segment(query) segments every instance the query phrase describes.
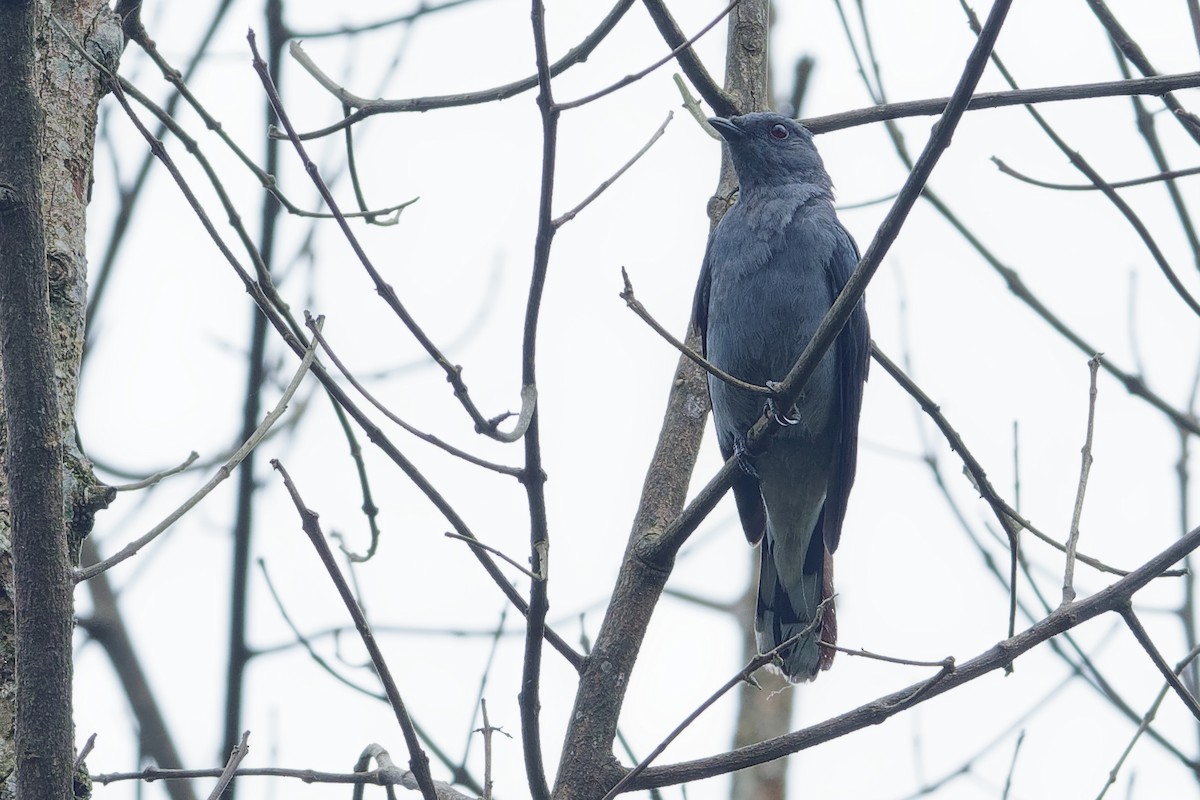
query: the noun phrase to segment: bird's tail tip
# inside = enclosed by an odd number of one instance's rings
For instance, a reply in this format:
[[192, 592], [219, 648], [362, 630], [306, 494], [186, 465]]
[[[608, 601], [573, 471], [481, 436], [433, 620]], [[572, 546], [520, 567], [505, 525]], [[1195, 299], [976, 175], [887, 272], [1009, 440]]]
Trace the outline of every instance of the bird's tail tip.
[[764, 563], [760, 579], [756, 617], [756, 641], [760, 653], [770, 652], [795, 639], [776, 654], [771, 665], [793, 683], [810, 682], [821, 672], [830, 668], [836, 653], [837, 626], [833, 587], [831, 555], [826, 552], [822, 561], [819, 579], [819, 594], [814, 590], [816, 586], [797, 587], [798, 591], [789, 592], [779, 581], [769, 563]]

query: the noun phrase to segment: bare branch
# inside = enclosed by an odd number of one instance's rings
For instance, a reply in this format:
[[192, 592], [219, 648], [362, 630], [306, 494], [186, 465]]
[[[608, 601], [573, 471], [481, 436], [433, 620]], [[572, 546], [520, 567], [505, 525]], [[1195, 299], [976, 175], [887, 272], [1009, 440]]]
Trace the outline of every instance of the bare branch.
[[[533, 800], [550, 800], [550, 792], [543, 758], [540, 717], [540, 691], [542, 648], [548, 608], [549, 552], [549, 530], [544, 486], [546, 477], [542, 467], [541, 435], [539, 419], [535, 412], [530, 418], [524, 438], [525, 468], [523, 478], [529, 511], [530, 563], [532, 572], [540, 577], [532, 582], [529, 592], [529, 609], [522, 665], [521, 688], [518, 698], [523, 756], [528, 787]], [[541, 175], [530, 284], [526, 304], [521, 353], [522, 385], [536, 386], [536, 345], [539, 319], [552, 246], [556, 229], [552, 217], [553, 195], [556, 170], [559, 111], [555, 105], [545, 26], [545, 8], [542, 0], [531, 0], [531, 19], [539, 90], [537, 102], [541, 120], [542, 140]]]
[[275, 406], [237, 451], [223, 464], [206, 484], [149, 531], [123, 548], [117, 553], [99, 562], [75, 571], [75, 583], [85, 581], [130, 558], [168, 529], [185, 514], [202, 500], [233, 473], [236, 468], [259, 443], [279, 418], [284, 414], [292, 397], [312, 365], [315, 357], [316, 342], [312, 341], [309, 346], [295, 374]]
[[[1155, 719], [1158, 710], [1171, 687], [1171, 683], [1164, 683], [1154, 701], [1139, 723], [1138, 727], [1120, 756], [1109, 773], [1107, 781], [1097, 796], [1097, 800], [1102, 800], [1110, 787], [1115, 784], [1117, 776], [1123, 764], [1131, 753], [1133, 748]], [[1200, 645], [1197, 645], [1182, 659], [1175, 665], [1174, 672], [1177, 676], [1200, 655]]]
[[[1092, 183], [1086, 184], [1067, 184], [1044, 181], [1024, 174], [1010, 166], [1000, 158], [994, 156], [990, 158], [1001, 172], [1026, 183], [1044, 188], [1065, 191], [1099, 191], [1100, 187]], [[1141, 178], [1110, 182], [1109, 186], [1114, 189], [1146, 185], [1163, 181], [1169, 181], [1177, 178], [1200, 175], [1200, 167], [1193, 167], [1184, 169], [1172, 170]]]
[[819, 622], [819, 615], [808, 627], [767, 652], [756, 655], [736, 674], [728, 680], [697, 707], [636, 766], [632, 769], [604, 795], [603, 800], [612, 800], [627, 789], [668, 746], [711, 706], [734, 687], [745, 682], [753, 682], [753, 673], [762, 667], [772, 663], [779, 654], [809, 633]]
[[90, 755], [94, 748], [97, 737], [97, 733], [93, 732], [88, 737], [83, 746], [79, 751], [75, 758], [72, 768], [74, 772], [78, 772], [85, 763], [86, 759]]
[[289, 30], [287, 34], [289, 38], [299, 40], [316, 39], [352, 35], [370, 32], [397, 25], [411, 23], [423, 17], [459, 7], [475, 0], [448, 0], [436, 5], [430, 5], [426, 0], [422, 0], [414, 11], [365, 24], [317, 30], [301, 31]]
[[1077, 546], [1080, 533], [1079, 526], [1088, 479], [1093, 461], [1092, 451], [1097, 390], [1097, 375], [1099, 367], [1099, 354], [1088, 361], [1090, 374], [1089, 399], [1085, 442], [1082, 448], [1082, 460], [1081, 469], [1070, 528], [1070, 532], [1066, 545], [1066, 553], [1062, 600], [1065, 605], [1074, 601], [1076, 594], [1074, 587], [1074, 568]]
[[[1200, 301], [1193, 297], [1176, 274], [1147, 227], [1132, 208], [1099, 174], [1078, 152], [1069, 147], [1038, 111], [1030, 105], [1026, 105], [1026, 110], [1042, 130], [1067, 157], [1076, 168], [1092, 181], [1126, 218], [1138, 235], [1175, 292], [1194, 313], [1200, 316]], [[993, 53], [990, 57], [1008, 84], [1016, 89], [1015, 81], [997, 54]], [[965, 0], [960, 0], [967, 12], [972, 29], [979, 34], [978, 22], [972, 10], [965, 5]]]
[[1200, 704], [1182, 683], [1177, 675], [1166, 662], [1136, 615], [1128, 599], [1124, 605], [1116, 609], [1121, 615], [1132, 633], [1171, 687], [1176, 693], [1189, 711], [1196, 719], [1200, 720]]
[[467, 537], [451, 532], [447, 532], [443, 534], [448, 538], [466, 542], [471, 548], [479, 548], [495, 555], [521, 572], [532, 580], [536, 581], [543, 580], [544, 576], [537, 575], [513, 559], [497, 549], [486, 544], [475, 538]]
[[576, 206], [553, 220], [552, 224], [555, 228], [559, 227], [575, 218], [584, 208], [596, 199], [642, 157], [661, 137], [674, 116], [674, 112], [669, 112], [668, 116], [642, 148], [610, 177], [602, 182], [598, 187]]
[[634, 291], [626, 269], [622, 267], [621, 271], [625, 287], [619, 296], [636, 315], [644, 321], [665, 340], [708, 373], [730, 385], [751, 393], [773, 396], [774, 392], [770, 388], [745, 382], [718, 368], [694, 350], [678, 340], [657, 321], [634, 295]]
[[706, 34], [730, 13], [741, 0], [732, 0], [722, 11], [696, 34], [677, 46], [669, 53], [661, 59], [639, 72], [628, 75], [615, 83], [603, 89], [579, 99], [572, 101], [556, 103], [558, 110], [562, 111], [582, 106], [606, 96], [643, 78], [678, 56]]
[[671, 785], [727, 773], [788, 755], [882, 722], [902, 709], [935, 697], [1004, 666], [1036, 646], [1101, 614], [1114, 611], [1121, 613], [1131, 597], [1165, 569], [1200, 547], [1200, 528], [1196, 528], [1150, 559], [1128, 576], [1083, 600], [1061, 607], [1012, 638], [999, 642], [990, 649], [963, 663], [931, 685], [926, 681], [885, 696], [805, 729], [716, 756], [647, 770], [642, 776], [627, 787], [629, 791]]
[[360, 394], [382, 413], [406, 431], [423, 440], [438, 447], [444, 451], [465, 461], [495, 472], [519, 478], [521, 474], [520, 469], [487, 461], [447, 443], [435, 436], [424, 432], [410, 425], [380, 402], [363, 386], [334, 352], [321, 331], [314, 323], [310, 313], [305, 311], [306, 325], [322, 349], [342, 374]]
[[[445, 373], [454, 390], [454, 394], [475, 424], [475, 431], [503, 441], [502, 435], [497, 435], [496, 422], [485, 419], [468, 394], [467, 387], [461, 376], [462, 368], [451, 363], [432, 341], [401, 302], [393, 287], [385, 281], [368, 256], [341, 211], [328, 186], [320, 175], [317, 165], [312, 161], [292, 124], [269, 74], [266, 64], [254, 50], [254, 66], [271, 104], [314, 185], [333, 214], [347, 242], [374, 283], [377, 292], [400, 319], [430, 357]], [[249, 37], [254, 49], [254, 38], [252, 30]], [[523, 414], [525, 404], [523, 391]]]
[[[1113, 41], [1129, 61], [1146, 77], [1156, 76], [1157, 72], [1137, 44], [1122, 27], [1102, 0], [1087, 0], [1088, 4]], [[1182, 127], [1200, 144], [1200, 130], [1188, 124], [1183, 116], [1188, 114], [1170, 90], [1162, 93], [1164, 103], [1181, 123]]]
[[317, 521], [317, 514], [305, 505], [289, 475], [278, 459], [271, 459], [272, 467], [279, 472], [301, 518], [303, 528], [335, 586], [363, 641], [401, 729], [409, 752], [409, 764], [425, 800], [437, 800], [437, 794], [430, 775], [428, 761], [390, 671], [367, 621], [350, 588], [335, 561]]
[[739, 109], [733, 98], [717, 85], [687, 42], [685, 37], [662, 0], [644, 0], [644, 5], [667, 44], [671, 48], [684, 73], [709, 105], [717, 116], [729, 116], [739, 113]]
[[[323, 137], [378, 113], [421, 112], [441, 108], [466, 106], [506, 99], [539, 86], [539, 77], [535, 75], [495, 88], [459, 94], [395, 100], [372, 100], [356, 96], [340, 86], [316, 66], [298, 43], [293, 43], [291, 55], [325, 88], [341, 102], [358, 110], [333, 125], [299, 135], [304, 140]], [[608, 35], [633, 4], [633, 0], [617, 0], [614, 6], [593, 31], [559, 60], [550, 65], [550, 76], [556, 76], [575, 64], [586, 60], [595, 49]]]
[[[980, 94], [972, 96], [968, 103], [968, 110], [978, 110], [1030, 104], [1127, 95], [1161, 95], [1169, 91], [1200, 86], [1200, 72], [1191, 72], [1125, 81], [1115, 81]], [[871, 107], [799, 120], [814, 133], [825, 133], [872, 123], [909, 117], [937, 115], [947, 108], [949, 97], [882, 104]]]
[[117, 492], [138, 490], [155, 485], [165, 478], [178, 474], [188, 469], [199, 457], [197, 451], [192, 451], [184, 461], [176, 466], [153, 474], [135, 482], [111, 486], [112, 490]]
[[[1066, 552], [1066, 546], [1042, 531], [1010, 505], [997, 493], [985, 471], [961, 437], [942, 413], [937, 403], [931, 398], [872, 341], [872, 356], [918, 404], [922, 411], [926, 413], [942, 433], [952, 451], [959, 455], [967, 475], [983, 500], [991, 506], [1002, 529], [1007, 530], [1013, 523], [1061, 552]], [[1128, 575], [1130, 571], [1111, 566], [1093, 557], [1077, 552], [1076, 559], [1102, 572], [1120, 576]], [[1179, 577], [1188, 574], [1186, 569], [1165, 570], [1161, 577]]]
[[1008, 800], [1012, 784], [1012, 778], [1015, 771], [1017, 761], [1025, 736], [1025, 731], [1023, 729], [1018, 737], [1014, 746], [1012, 757], [1007, 775], [1001, 800]]
[[248, 739], [249, 731], [244, 731], [239, 742], [232, 751], [226, 764], [219, 777], [217, 782], [207, 800], [219, 800], [233, 779], [239, 766], [249, 752]]
[[950, 656], [938, 661], [929, 661], [915, 660], [885, 655], [861, 649], [852, 649], [832, 644], [822, 641], [821, 645], [838, 651], [853, 657], [863, 657], [872, 660], [902, 665], [925, 667], [938, 667], [944, 669], [953, 669], [955, 664], [955, 658]]

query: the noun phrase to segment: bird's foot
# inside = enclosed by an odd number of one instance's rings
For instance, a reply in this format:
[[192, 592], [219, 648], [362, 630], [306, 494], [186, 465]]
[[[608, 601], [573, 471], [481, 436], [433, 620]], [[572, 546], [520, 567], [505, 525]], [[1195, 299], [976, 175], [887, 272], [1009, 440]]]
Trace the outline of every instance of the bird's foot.
[[744, 438], [738, 435], [734, 441], [733, 454], [737, 464], [742, 471], [754, 479], [759, 479], [759, 475], [754, 465], [754, 460], [752, 455], [748, 450]]
[[[791, 414], [784, 414], [779, 407], [774, 397], [770, 397], [766, 402], [764, 412], [778, 424], [783, 427], [787, 427], [801, 423], [801, 421], [794, 405], [791, 410]], [[767, 381], [765, 386], [773, 392], [778, 393], [782, 385], [773, 381]]]

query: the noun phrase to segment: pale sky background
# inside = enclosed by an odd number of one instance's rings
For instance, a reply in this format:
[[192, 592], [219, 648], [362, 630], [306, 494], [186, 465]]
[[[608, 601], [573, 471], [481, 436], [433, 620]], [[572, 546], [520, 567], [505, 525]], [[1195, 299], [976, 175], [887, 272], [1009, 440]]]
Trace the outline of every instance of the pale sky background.
[[[565, 212], [632, 155], [673, 109], [675, 118], [656, 147], [555, 239], [539, 334], [539, 390], [551, 536], [550, 621], [570, 642], [595, 635], [629, 530], [677, 356], [618, 299], [624, 266], [642, 303], [682, 336], [708, 227], [705, 206], [715, 187], [720, 148], [682, 111], [671, 64], [630, 87], [562, 117], [554, 209]], [[485, 415], [518, 407], [520, 342], [540, 180], [540, 121], [532, 91], [497, 104], [368, 119], [355, 133], [367, 197], [377, 207], [421, 196], [393, 228], [354, 228], [376, 264], [432, 338], [450, 351]], [[913, 376], [937, 402], [1005, 497], [1013, 501], [1013, 425], [1019, 422], [1021, 511], [1062, 540], [1072, 511], [1087, 410], [1088, 360], [1006, 290], [1000, 278], [927, 203], [918, 204], [867, 293], [873, 336], [886, 353], [910, 356]], [[178, 462], [192, 449], [211, 459], [235, 442], [242, 401], [250, 301], [161, 167], [156, 167], [99, 319], [78, 408], [83, 443], [98, 461], [145, 474]], [[1127, 222], [1097, 193], [1052, 193], [1000, 175], [990, 156], [1046, 181], [1085, 182], [1019, 107], [968, 113], [929, 183], [983, 242], [1071, 327], [1173, 404], [1184, 405], [1200, 353], [1196, 319], [1175, 296]], [[995, 523], [943, 441], [909, 398], [876, 366], [866, 389], [859, 473], [837, 562], [840, 644], [914, 659], [972, 658], [1005, 636], [1008, 594], [989, 575], [919, 458], [931, 440], [954, 498], [995, 559], [1008, 558], [984, 528]], [[790, 758], [791, 798], [898, 798], [956, 768], [1000, 735], [1005, 738], [938, 797], [999, 798], [1017, 737], [1012, 722], [1031, 710], [1010, 798], [1095, 797], [1136, 727], [1081, 682], [1055, 692], [1070, 670], [1045, 644], [1017, 662], [1014, 676], [994, 673], [885, 723]], [[188, 766], [219, 766], [227, 633], [229, 535], [235, 493], [232, 479], [146, 552], [110, 573], [153, 686]], [[294, 311], [326, 314], [325, 335], [359, 374], [389, 373], [372, 389], [407, 421], [488, 458], [519, 465], [522, 449], [478, 438], [442, 376], [381, 301], [333, 223], [319, 224], [310, 254], [299, 254], [309, 221], [282, 222], [277, 282]], [[534, 67], [528, 3], [482, 0], [403, 30], [303, 42], [315, 61], [361, 96], [404, 97], [482, 89], [528, 75]], [[263, 558], [291, 617], [308, 632], [350, 623], [267, 459], [281, 458], [326, 529], [362, 549], [367, 537], [355, 472], [328, 406], [310, 379], [297, 397], [312, 400], [296, 430], [261, 445], [255, 557]], [[375, 625], [477, 631], [495, 628], [506, 602], [435, 509], [361, 434], [384, 535], [376, 558], [357, 571]], [[1148, 405], [1102, 374], [1081, 550], [1133, 569], [1180, 534], [1176, 432]], [[245, 763], [346, 771], [370, 741], [408, 760], [391, 710], [338, 685], [296, 647], [251, 663], [244, 716], [253, 750]], [[629, 686], [621, 728], [642, 755], [742, 665], [733, 621], [668, 596], [660, 604]], [[867, 3], [867, 13], [890, 100], [947, 96], [975, 40], [955, 0]], [[432, 634], [383, 637], [390, 665], [413, 716], [457, 757], [470, 735], [489, 638]], [[996, 49], [1025, 88], [1119, 79], [1106, 34], [1081, 0], [1015, 3]], [[798, 55], [817, 59], [802, 115], [811, 117], [870, 105], [831, 1], [779, 3], [772, 51], [781, 98]], [[529, 544], [525, 495], [516, 482], [458, 462], [386, 424], [388, 435], [453, 502], [480, 539], [523, 561]], [[259, 3], [236, 2], [192, 88], [243, 147], [261, 153], [264, 98], [250, 64], [245, 29], [264, 30]], [[1110, 181], [1155, 173], [1126, 97], [1041, 106], [1059, 133]], [[134, 769], [137, 757], [126, 701], [100, 648], [80, 635], [76, 674], [77, 738], [98, 732], [93, 773]], [[744, 590], [752, 561], [727, 498], [686, 546], [668, 586], [729, 602]], [[830, 672], [775, 699], [798, 704], [798, 726], [812, 724], [927, 677], [932, 671], [840, 656]], [[842, 204], [895, 193], [906, 175], [880, 123], [817, 137]], [[560, 101], [589, 93], [660, 58], [667, 49], [638, 3], [604, 45], [552, 84]], [[515, 737], [496, 739], [496, 796], [526, 797], [516, 700], [523, 637], [513, 611], [486, 686], [491, 720]], [[1197, 70], [1197, 49], [1184, 2], [1109, 3], [1162, 74]], [[1077, 639], [1139, 714], [1162, 685], [1152, 664], [1113, 614], [1078, 628]], [[105, 102], [112, 143], [99, 148], [89, 241], [94, 265], [109, 236], [117, 180], [127, 181], [146, 147], [112, 101]], [[147, 496], [123, 495], [98, 519], [95, 535], [106, 553], [145, 531], [209, 478], [212, 469], [172, 479]], [[1157, 743], [1140, 741], [1109, 796], [1196, 797], [1197, 781]], [[1124, 190], [1193, 294], [1200, 292], [1195, 263], [1161, 185]], [[149, 4], [143, 18], [167, 59], [182, 67], [210, 13], [198, 4]], [[546, 760], [553, 771], [575, 688], [571, 669], [547, 648], [542, 703]], [[1183, 583], [1165, 578], [1136, 597], [1145, 623], [1171, 663], [1186, 651], [1175, 615]], [[263, 191], [190, 111], [179, 116], [217, 166], [252, 232]], [[657, 761], [664, 764], [726, 750], [735, 706], [732, 694], [705, 715]], [[336, 120], [340, 106], [289, 59], [283, 68], [287, 107], [301, 130]], [[288, 2], [287, 20], [299, 31], [361, 22], [408, 6]], [[607, 3], [558, 1], [546, 11], [554, 57], [576, 44], [608, 10]], [[253, 571], [251, 645], [266, 648], [292, 640], [257, 571]], [[240, 797], [346, 797], [350, 788], [244, 779]], [[1188, 754], [1197, 752], [1196, 726], [1176, 698], [1168, 696], [1154, 725]], [[1024, 542], [1041, 589], [1057, 602], [1063, 559], [1030, 537]], [[1175, 168], [1195, 165], [1195, 143], [1163, 112], [1157, 126]], [[121, 72], [158, 98], [167, 92], [154, 66], [130, 47]], [[316, 208], [315, 192], [288, 150], [279, 184], [299, 205]], [[864, 251], [888, 205], [843, 211], [842, 218]], [[175, 141], [169, 144], [229, 242], [235, 239], [202, 176]], [[711, 0], [671, 4], [685, 33], [702, 28], [725, 4]], [[297, 360], [272, 338], [277, 381], [263, 388], [264, 406], [274, 405]], [[342, 672], [373, 688], [354, 635], [341, 640]], [[723, 74], [723, 24], [698, 46], [713, 75]], [[923, 147], [934, 117], [900, 121], [913, 155]], [[341, 137], [310, 145], [324, 171], [342, 164]], [[691, 800], [728, 796], [727, 777], [687, 786]], [[692, 485], [701, 487], [720, 465], [709, 436]], [[1084, 595], [1113, 580], [1081, 565], [1077, 580]], [[132, 783], [97, 788], [98, 798], [132, 798]], [[1199, 200], [1194, 177], [1179, 184], [1194, 209]], [[1006, 88], [990, 67], [979, 90]], [[401, 67], [379, 84], [402, 41]], [[481, 742], [474, 741], [472, 767], [482, 777]], [[353, 198], [344, 179], [335, 189], [346, 208]], [[1185, 107], [1200, 107], [1194, 90], [1178, 94]]]

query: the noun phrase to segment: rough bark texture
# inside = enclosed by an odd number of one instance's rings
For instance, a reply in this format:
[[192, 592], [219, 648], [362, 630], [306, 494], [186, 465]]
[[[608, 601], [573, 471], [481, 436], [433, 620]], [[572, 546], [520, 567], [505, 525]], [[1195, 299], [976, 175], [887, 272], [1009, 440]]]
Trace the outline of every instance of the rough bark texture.
[[[587, 800], [602, 797], [624, 772], [611, 750], [626, 686], [651, 615], [669, 575], [672, 564], [649, 563], [637, 553], [642, 540], [654, 537], [682, 510], [707, 418], [708, 404], [706, 375], [687, 358], [681, 358], [675, 373], [663, 427], [650, 466], [614, 594], [594, 646], [583, 667], [573, 713], [564, 746], [553, 796], [559, 800]], [[726, 89], [744, 112], [767, 107], [767, 0], [744, 0], [729, 16], [729, 42]], [[724, 212], [736, 181], [727, 156], [723, 161], [717, 196], [708, 208], [714, 226]], [[687, 343], [698, 350], [698, 336], [693, 331]]]
[[51, 16], [99, 59], [115, 64], [121, 41], [115, 19], [104, 1], [60, 2], [4, 0], [0, 4], [0, 183], [0, 298], [7, 333], [0, 342], [5, 401], [0, 411], [0, 455], [9, 468], [0, 472], [0, 797], [11, 797], [19, 790], [13, 776], [19, 772], [23, 797], [67, 797], [77, 790], [69, 781], [74, 736], [70, 718], [72, 593], [71, 564], [96, 512], [109, 498], [76, 451], [73, 418], [84, 324], [85, 277], [84, 236], [97, 104], [103, 93], [95, 71], [67, 43], [62, 32], [48, 24]]

